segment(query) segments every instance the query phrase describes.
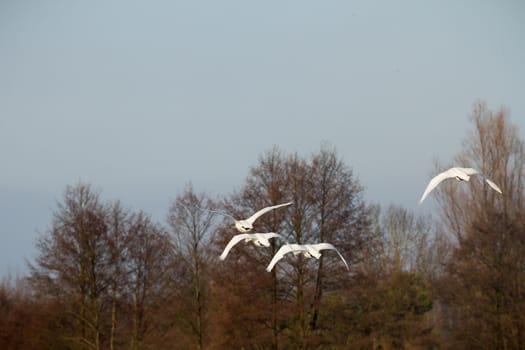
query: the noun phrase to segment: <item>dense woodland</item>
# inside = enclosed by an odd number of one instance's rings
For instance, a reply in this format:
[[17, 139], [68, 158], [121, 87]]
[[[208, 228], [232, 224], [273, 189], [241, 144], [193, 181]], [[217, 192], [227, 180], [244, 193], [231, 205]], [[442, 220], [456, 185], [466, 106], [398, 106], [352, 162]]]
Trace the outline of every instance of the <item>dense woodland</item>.
[[[0, 349], [445, 349], [525, 349], [525, 145], [504, 108], [494, 112], [480, 101], [470, 114], [471, 125], [460, 152], [447, 164], [429, 164], [429, 175], [454, 165], [475, 167], [488, 176], [503, 189], [503, 196], [490, 189], [481, 177], [472, 177], [469, 183], [443, 182], [427, 200], [438, 206], [434, 216], [420, 216], [394, 204], [384, 208], [366, 201], [366, 194], [349, 165], [345, 164], [334, 149], [324, 145], [314, 155], [284, 154], [277, 146], [262, 154], [239, 190], [220, 198], [196, 192], [189, 183], [166, 210], [166, 222], [154, 222], [146, 212], [129, 210], [119, 201], [104, 202], [90, 184], [80, 183], [66, 187], [48, 226], [35, 243], [39, 254], [31, 263], [28, 275], [4, 280], [0, 287]], [[332, 242], [351, 266], [348, 272], [335, 252], [325, 251], [319, 260], [289, 254], [269, 273], [264, 269], [282, 242], [274, 239], [268, 248], [242, 242], [233, 248], [224, 262], [217, 258], [235, 232], [232, 220], [213, 211], [223, 211], [241, 219], [264, 207], [293, 200], [293, 205], [269, 212], [256, 221], [254, 232], [280, 232], [291, 242], [303, 243]]]

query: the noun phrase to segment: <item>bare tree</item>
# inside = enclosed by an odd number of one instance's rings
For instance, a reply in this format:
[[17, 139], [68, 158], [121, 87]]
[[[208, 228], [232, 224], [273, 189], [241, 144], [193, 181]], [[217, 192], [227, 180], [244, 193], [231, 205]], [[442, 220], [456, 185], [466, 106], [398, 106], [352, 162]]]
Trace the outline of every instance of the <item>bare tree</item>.
[[517, 128], [509, 121], [506, 110], [502, 109], [493, 114], [484, 103], [480, 102], [475, 105], [471, 118], [474, 127], [464, 143], [464, 148], [454, 160], [462, 165], [477, 168], [502, 188], [503, 196], [486, 187], [482, 178], [472, 179], [467, 187], [448, 182], [438, 190], [438, 198], [444, 223], [457, 242], [447, 266], [448, 275], [442, 280], [441, 297], [451, 310], [448, 324], [456, 336], [456, 346], [465, 348], [494, 349], [522, 349], [525, 345], [525, 320], [521, 309], [525, 299], [525, 263], [523, 259], [525, 255], [524, 197], [523, 188], [525, 181], [525, 155], [522, 141], [518, 136]]
[[[152, 222], [149, 216], [142, 212], [135, 213], [123, 208], [119, 201], [104, 205], [89, 185], [81, 183], [73, 187], [67, 186], [63, 203], [59, 203], [54, 216], [51, 229], [37, 240], [38, 255], [35, 266], [31, 266], [31, 281], [37, 295], [54, 307], [60, 307], [61, 313], [49, 312], [50, 320], [61, 326], [53, 331], [62, 338], [70, 345], [80, 349], [121, 348], [127, 341], [133, 350], [151, 343], [151, 331], [159, 327], [159, 323], [153, 316], [166, 301], [169, 295], [170, 270], [173, 266], [171, 242], [166, 232], [158, 225]], [[54, 341], [52, 347], [57, 347]]]
[[104, 266], [108, 256], [107, 243], [107, 228], [104, 208], [100, 202], [96, 193], [92, 191], [89, 185], [80, 183], [74, 187], [67, 186], [63, 203], [58, 203], [58, 210], [55, 212], [52, 227], [47, 235], [40, 237], [37, 241], [37, 247], [39, 254], [36, 259], [36, 266], [31, 266], [31, 276], [36, 288], [40, 288], [59, 298], [64, 298], [72, 301], [72, 307], [69, 311], [75, 326], [68, 338], [72, 342], [83, 348], [99, 350], [101, 345], [102, 321], [102, 296], [107, 287], [107, 271]]
[[[131, 295], [132, 315], [130, 349], [140, 349], [143, 345], [155, 341], [147, 337], [158, 328], [157, 316], [172, 295], [171, 290], [173, 286], [170, 274], [173, 270], [172, 245], [170, 238], [163, 228], [153, 222], [148, 214], [141, 211], [130, 215], [127, 227], [127, 239], [129, 255], [126, 260], [127, 264], [127, 271], [128, 289]], [[156, 334], [161, 337], [164, 334]]]
[[[275, 268], [270, 274], [264, 270], [274, 254], [284, 242], [279, 239], [272, 239], [269, 247], [257, 247], [250, 243], [239, 243], [230, 253], [225, 261], [219, 263], [214, 271], [214, 284], [218, 294], [226, 296], [221, 302], [220, 311], [222, 327], [220, 335], [216, 337], [222, 339], [224, 348], [266, 348], [277, 349], [282, 347], [284, 343], [282, 333], [290, 332], [286, 321], [291, 307], [287, 299], [292, 289], [286, 281], [282, 283], [281, 274]], [[278, 148], [274, 147], [260, 156], [256, 165], [251, 168], [245, 184], [238, 193], [234, 193], [222, 203], [223, 210], [240, 217], [246, 217], [261, 208], [295, 200], [288, 193], [289, 179], [286, 172], [287, 159]], [[264, 214], [254, 224], [253, 232], [276, 232], [292, 240], [286, 219], [297, 203], [290, 206], [282, 207]], [[231, 226], [229, 218], [219, 227], [214, 243], [217, 256], [231, 238], [237, 233]]]
[[[273, 211], [257, 220], [257, 232], [278, 232], [286, 236], [287, 240], [294, 243], [318, 243], [322, 240], [329, 241], [339, 247], [351, 264], [359, 261], [361, 250], [366, 240], [364, 236], [369, 226], [368, 213], [361, 196], [361, 187], [350, 171], [337, 156], [336, 151], [325, 147], [307, 159], [295, 153], [285, 156], [277, 147], [259, 157], [259, 162], [253, 167], [241, 192], [231, 197], [230, 203], [239, 203], [239, 207], [230, 207], [227, 211], [245, 214], [266, 206], [292, 201], [293, 205]], [[312, 335], [314, 331], [318, 333], [319, 318], [323, 291], [337, 291], [352, 279], [336, 255], [323, 257], [319, 263], [300, 256], [287, 256], [268, 274], [263, 270], [282, 243], [276, 239], [269, 249], [247, 247], [236, 251], [228, 258], [222, 278], [228, 279], [231, 275], [235, 276], [235, 287], [228, 289], [230, 295], [237, 295], [243, 284], [249, 283], [250, 289], [237, 297], [251, 300], [249, 304], [243, 306], [243, 325], [236, 324], [236, 328], [243, 327], [244, 334], [258, 334], [234, 344], [239, 347], [254, 347], [255, 338], [258, 346], [266, 346], [275, 349], [281, 346], [292, 346], [296, 348], [305, 348], [315, 344]], [[265, 338], [261, 321], [267, 319], [272, 321], [267, 324], [271, 336]], [[231, 233], [220, 230], [221, 235], [231, 238]], [[329, 277], [332, 271], [343, 279]]]
[[523, 140], [519, 138], [517, 126], [512, 125], [507, 115], [507, 110], [501, 109], [495, 113], [488, 109], [484, 102], [477, 102], [470, 117], [474, 127], [463, 142], [464, 149], [454, 158], [454, 163], [462, 166], [476, 168], [493, 181], [503, 190], [503, 196], [489, 188], [481, 176], [473, 176], [467, 186], [460, 186], [452, 181], [442, 183], [438, 188], [436, 197], [440, 206], [442, 218], [448, 229], [458, 240], [462, 240], [462, 234], [472, 218], [482, 216], [491, 208], [501, 213], [507, 218], [514, 218], [519, 216], [525, 211], [524, 192], [525, 164], [525, 152]]
[[[363, 189], [349, 167], [339, 158], [335, 149], [324, 144], [320, 151], [312, 156], [311, 162], [311, 180], [313, 184], [311, 192], [311, 199], [314, 212], [313, 233], [318, 242], [333, 242], [345, 254], [350, 264], [356, 263], [359, 259], [365, 243], [369, 241], [369, 227], [370, 223], [368, 210], [365, 205], [362, 196]], [[315, 291], [311, 309], [312, 318], [310, 324], [311, 328], [315, 329], [317, 325], [321, 300], [325, 281], [334, 285], [334, 279], [330, 280], [324, 277], [325, 270], [333, 272], [342, 270], [340, 264], [333, 265], [334, 261], [338, 263], [336, 259], [330, 259], [331, 265], [325, 266], [325, 258], [323, 254], [319, 260], [319, 264], [316, 273]], [[330, 273], [327, 275], [339, 275], [336, 273]]]
[[[250, 207], [252, 211], [264, 207], [278, 204], [291, 200], [285, 197], [285, 189], [287, 182], [284, 170], [285, 166], [285, 161], [282, 152], [275, 147], [258, 158], [259, 162], [257, 166], [252, 167], [250, 175], [247, 180], [246, 186], [242, 194], [243, 201]], [[278, 319], [279, 309], [279, 283], [275, 268], [271, 273], [271, 304], [270, 308], [271, 312], [271, 349], [278, 349], [279, 329]], [[258, 226], [264, 232], [277, 232], [285, 236], [283, 217], [287, 210], [282, 208], [269, 213], [259, 219]], [[260, 266], [264, 266], [276, 252], [283, 242], [273, 239], [269, 250], [260, 249], [257, 264]]]
[[126, 291], [127, 282], [126, 275], [126, 261], [128, 257], [127, 230], [127, 226], [128, 212], [124, 210], [120, 202], [117, 201], [109, 207], [107, 221], [108, 225], [108, 279], [108, 293], [111, 311], [110, 321], [109, 342], [109, 346], [110, 350], [115, 348], [117, 328], [117, 311], [119, 308], [119, 303], [122, 296]]
[[[199, 349], [204, 348], [206, 333], [207, 276], [208, 262], [208, 251], [214, 225], [213, 214], [208, 210], [214, 207], [213, 201], [204, 194], [196, 194], [189, 183], [182, 195], [178, 196], [169, 208], [168, 217], [168, 222], [171, 228], [174, 244], [174, 250], [180, 260], [184, 264], [184, 268], [188, 271], [186, 284], [178, 286], [182, 292], [189, 292], [190, 310], [189, 327], [194, 339], [194, 344]], [[189, 290], [186, 286], [192, 286]]]
[[416, 216], [405, 208], [395, 205], [390, 205], [382, 217], [381, 223], [382, 239], [382, 257], [384, 261], [383, 270], [388, 272], [403, 271], [420, 273], [429, 278], [435, 277], [438, 273], [442, 272], [442, 267], [447, 257], [447, 252], [449, 248], [449, 243], [437, 225], [430, 216]]
[[[290, 240], [299, 244], [316, 243], [311, 229], [313, 225], [314, 209], [311, 198], [311, 191], [315, 185], [312, 180], [311, 168], [307, 161], [296, 153], [288, 156], [285, 165], [285, 176], [288, 180], [286, 195], [292, 198], [294, 204], [291, 209], [291, 215], [286, 219]], [[306, 348], [308, 335], [307, 316], [307, 306], [309, 297], [306, 293], [307, 285], [311, 285], [312, 279], [311, 267], [308, 260], [301, 255], [292, 257], [284, 257], [274, 269], [275, 272], [288, 288], [285, 297], [295, 299], [295, 305], [289, 317], [289, 326], [292, 330], [292, 344], [301, 349]]]

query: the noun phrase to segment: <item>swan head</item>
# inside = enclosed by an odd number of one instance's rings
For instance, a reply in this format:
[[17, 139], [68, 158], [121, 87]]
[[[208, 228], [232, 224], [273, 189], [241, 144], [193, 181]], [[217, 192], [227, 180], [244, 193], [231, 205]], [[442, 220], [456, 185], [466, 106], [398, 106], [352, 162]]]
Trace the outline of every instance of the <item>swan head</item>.
[[239, 231], [245, 233], [251, 231], [253, 228], [253, 226], [245, 221], [243, 220], [236, 220], [235, 223], [235, 228]]

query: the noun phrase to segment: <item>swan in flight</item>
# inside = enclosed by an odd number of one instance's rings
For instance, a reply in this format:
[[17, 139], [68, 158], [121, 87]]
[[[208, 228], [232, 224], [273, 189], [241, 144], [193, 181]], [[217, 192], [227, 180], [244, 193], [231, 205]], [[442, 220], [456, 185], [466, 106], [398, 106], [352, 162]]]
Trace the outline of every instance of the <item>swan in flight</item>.
[[263, 208], [258, 211], [248, 218], [247, 219], [237, 220], [232, 216], [228, 214], [222, 212], [214, 211], [210, 211], [213, 212], [218, 213], [222, 215], [227, 216], [233, 219], [235, 224], [235, 228], [240, 232], [245, 233], [251, 231], [253, 228], [253, 224], [259, 217], [268, 212], [274, 209], [285, 206], [291, 205], [294, 202], [289, 202], [280, 204]]
[[278, 237], [284, 240], [284, 238], [282, 235], [275, 233], [246, 233], [244, 234], [239, 234], [234, 236], [229, 242], [220, 256], [220, 259], [223, 260], [225, 259], [231, 249], [238, 243], [243, 240], [247, 243], [248, 242], [253, 242], [256, 246], [260, 246], [269, 247], [270, 245], [269, 239]]
[[501, 194], [502, 192], [500, 188], [492, 181], [485, 177], [478, 171], [476, 169], [470, 168], [453, 167], [437, 175], [431, 179], [424, 192], [419, 202], [421, 204], [428, 194], [441, 182], [449, 178], [455, 178], [459, 181], [469, 181], [471, 175], [475, 175], [477, 174], [482, 175], [489, 186], [496, 191]]
[[348, 270], [349, 270], [348, 264], [344, 258], [339, 252], [332, 244], [328, 243], [320, 243], [318, 244], [306, 244], [302, 245], [298, 244], [286, 244], [281, 247], [274, 256], [266, 269], [269, 273], [273, 269], [274, 265], [288, 253], [292, 252], [294, 255], [298, 255], [302, 253], [305, 257], [319, 259], [321, 255], [321, 250], [335, 250], [345, 265]]

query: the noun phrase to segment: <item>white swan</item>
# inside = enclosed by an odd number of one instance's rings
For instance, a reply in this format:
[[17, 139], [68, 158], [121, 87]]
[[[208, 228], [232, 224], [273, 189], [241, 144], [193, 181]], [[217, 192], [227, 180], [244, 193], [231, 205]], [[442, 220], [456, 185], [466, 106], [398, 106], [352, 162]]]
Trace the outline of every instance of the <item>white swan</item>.
[[302, 245], [296, 244], [286, 244], [281, 247], [274, 256], [266, 269], [269, 273], [273, 269], [274, 265], [288, 253], [292, 252], [295, 256], [302, 253], [305, 257], [319, 259], [321, 255], [321, 250], [335, 250], [345, 265], [348, 270], [349, 270], [348, 264], [344, 258], [339, 252], [332, 244], [328, 243], [320, 243], [318, 244], [306, 244]]
[[245, 233], [251, 231], [253, 228], [253, 223], [262, 215], [274, 209], [285, 206], [291, 205], [294, 202], [288, 202], [282, 204], [266, 207], [258, 211], [248, 218], [247, 219], [239, 220], [236, 219], [232, 216], [228, 214], [222, 212], [214, 211], [210, 211], [213, 212], [218, 213], [222, 215], [227, 216], [233, 219], [235, 224], [236, 229], [240, 232]]
[[500, 188], [492, 181], [485, 177], [485, 176], [475, 169], [471, 168], [453, 167], [437, 175], [431, 179], [424, 192], [419, 202], [421, 204], [428, 194], [440, 183], [445, 180], [449, 178], [455, 178], [459, 181], [469, 181], [471, 175], [475, 175], [478, 174], [483, 176], [488, 185], [496, 191], [501, 194], [502, 192]]
[[244, 234], [239, 234], [234, 236], [229, 242], [220, 256], [220, 259], [223, 260], [225, 259], [231, 249], [239, 242], [243, 240], [247, 243], [248, 242], [253, 242], [257, 246], [262, 246], [266, 247], [270, 246], [269, 239], [278, 237], [284, 240], [284, 238], [282, 235], [275, 233], [254, 233], [250, 234], [246, 233]]

